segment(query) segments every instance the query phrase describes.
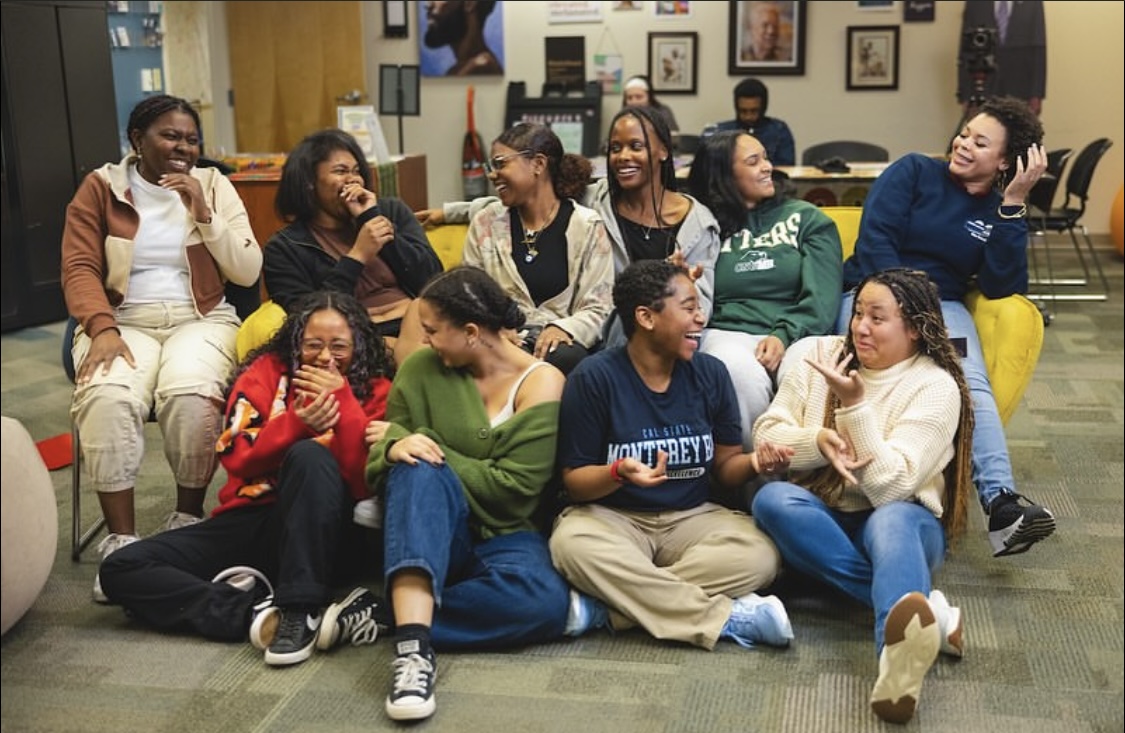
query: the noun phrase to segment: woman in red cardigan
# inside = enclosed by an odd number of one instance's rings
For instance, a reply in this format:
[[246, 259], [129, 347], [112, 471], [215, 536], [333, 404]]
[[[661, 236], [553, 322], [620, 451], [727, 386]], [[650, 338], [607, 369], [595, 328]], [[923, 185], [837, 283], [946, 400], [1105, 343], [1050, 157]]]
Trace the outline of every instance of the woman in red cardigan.
[[369, 445], [378, 436], [390, 386], [390, 363], [380, 336], [363, 306], [349, 295], [318, 290], [300, 301], [270, 342], [249, 355], [238, 370], [228, 394], [224, 430], [216, 446], [229, 479], [219, 492], [219, 505], [208, 520], [134, 542], [106, 558], [99, 573], [109, 601], [122, 605], [132, 617], [161, 630], [190, 630], [220, 641], [246, 639], [264, 651], [267, 665], [288, 665], [306, 660], [316, 646], [326, 650], [343, 638], [357, 644], [374, 642], [377, 630], [374, 618], [382, 603], [368, 590], [359, 587], [340, 602], [330, 605], [332, 581], [371, 563], [363, 552], [363, 529], [352, 523], [355, 502], [368, 496], [363, 474]]

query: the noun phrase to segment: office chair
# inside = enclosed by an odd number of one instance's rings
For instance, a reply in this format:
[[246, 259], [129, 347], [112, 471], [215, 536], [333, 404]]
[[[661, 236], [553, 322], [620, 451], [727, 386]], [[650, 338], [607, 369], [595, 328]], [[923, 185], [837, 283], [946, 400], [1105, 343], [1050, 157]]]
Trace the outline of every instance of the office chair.
[[[1029, 234], [1029, 246], [1030, 264], [1034, 274], [1028, 283], [1034, 285], [1047, 285], [1052, 287], [1057, 284], [1085, 284], [1079, 280], [1064, 280], [1040, 276], [1039, 265], [1035, 244], [1042, 240], [1047, 272], [1052, 272], [1050, 248], [1046, 246], [1046, 229], [1044, 223], [1045, 218], [1052, 207], [1067, 164], [1073, 153], [1072, 148], [1061, 148], [1047, 152], [1047, 167], [1044, 175], [1033, 187], [1028, 196], [1027, 203], [1028, 209], [1027, 222]], [[1045, 313], [1045, 318], [1050, 319], [1050, 315]]]
[[831, 141], [817, 144], [805, 149], [802, 154], [802, 165], [814, 166], [825, 160], [833, 158], [841, 158], [845, 161], [880, 162], [886, 162], [890, 160], [888, 151], [884, 147], [870, 143], [855, 141], [842, 141]]
[[[1041, 199], [1037, 197], [1035, 211], [1029, 208], [1028, 221], [1032, 238], [1042, 235], [1047, 265], [1047, 278], [1036, 283], [1048, 285], [1052, 290], [1046, 297], [1051, 300], [1104, 301], [1108, 298], [1109, 284], [1089, 237], [1087, 228], [1082, 222], [1094, 173], [1098, 163], [1113, 143], [1107, 138], [1098, 138], [1084, 147], [1075, 158], [1066, 177], [1066, 197], [1061, 206], [1053, 206], [1053, 192], [1049, 200], [1044, 192]], [[1068, 233], [1083, 273], [1081, 278], [1063, 279], [1054, 277], [1049, 248], [1046, 241], [1047, 232]], [[1090, 266], [1086, 255], [1092, 262], [1102, 289], [1083, 292], [1059, 292], [1055, 286], [1088, 286], [1091, 282]], [[1075, 230], [1080, 231], [1086, 247], [1085, 255]]]
[[[71, 500], [72, 507], [71, 546], [71, 560], [77, 563], [82, 553], [105, 526], [105, 519], [100, 514], [95, 522], [84, 530], [82, 526], [81, 503], [81, 480], [82, 458], [80, 434], [76, 425], [72, 421], [71, 426], [72, 452]], [[241, 286], [228, 282], [225, 289], [226, 298], [235, 308], [241, 320], [245, 321], [260, 304], [259, 289], [257, 282], [251, 286]], [[76, 369], [71, 348], [78, 323], [74, 317], [70, 317], [67, 321], [62, 341], [61, 357], [65, 374], [72, 384], [76, 381]], [[154, 410], [147, 418], [147, 422], [155, 422], [156, 418]]]

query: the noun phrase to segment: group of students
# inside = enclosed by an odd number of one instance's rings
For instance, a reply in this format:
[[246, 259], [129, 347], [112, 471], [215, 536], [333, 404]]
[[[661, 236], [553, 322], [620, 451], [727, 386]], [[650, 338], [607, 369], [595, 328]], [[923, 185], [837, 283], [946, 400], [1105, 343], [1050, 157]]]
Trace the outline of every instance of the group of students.
[[[959, 301], [972, 278], [988, 298], [1027, 288], [1025, 197], [1045, 168], [1040, 125], [1022, 102], [990, 99], [954, 140], [947, 163], [911, 154], [887, 168], [868, 196], [855, 255], [843, 264], [836, 227], [815, 206], [776, 194], [770, 157], [759, 138], [739, 129], [709, 136], [693, 162], [689, 195], [675, 190], [671, 133], [663, 117], [642, 106], [623, 108], [611, 122], [606, 178], [589, 185], [589, 162], [565, 152], [549, 127], [520, 123], [496, 138], [486, 167], [498, 197], [414, 213], [393, 198], [376, 197], [359, 147], [342, 131], [314, 132], [287, 159], [277, 202], [289, 224], [260, 250], [230, 182], [199, 167], [199, 119], [186, 101], [161, 95], [142, 101], [129, 120], [130, 155], [87, 176], [69, 208], [63, 246], [64, 288], [76, 330], [74, 418], [83, 435], [84, 464], [110, 524], [94, 591], [156, 629], [188, 628], [212, 639], [249, 639], [272, 665], [294, 664], [342, 642], [370, 643], [382, 627], [394, 626], [394, 682], [384, 708], [397, 721], [434, 713], [435, 650], [543, 642], [596, 629], [641, 627], [656, 637], [712, 648], [720, 639], [785, 647], [794, 635], [781, 599], [756, 593], [772, 585], [783, 564], [823, 581], [874, 609], [879, 672], [870, 706], [883, 719], [902, 723], [913, 715], [923, 678], [939, 652], [961, 654], [961, 613], [931, 586], [950, 539], [965, 527], [968, 486], [975, 482], [997, 556], [1025, 550], [1055, 530], [1051, 513], [1017, 495], [974, 325]], [[179, 489], [177, 508], [162, 531], [138, 543], [131, 495], [143, 451], [143, 423], [154, 405]], [[252, 284], [260, 267], [285, 316], [277, 332], [236, 365], [237, 320], [221, 297], [224, 280]], [[420, 224], [469, 220], [462, 266], [443, 273]], [[201, 523], [203, 495], [219, 460], [228, 473], [211, 518]], [[380, 567], [388, 605], [361, 585], [334, 602], [333, 593]], [[716, 484], [736, 496], [732, 507], [713, 500]], [[965, 337], [968, 353], [961, 359], [949, 338]], [[552, 512], [557, 480], [568, 501]]]

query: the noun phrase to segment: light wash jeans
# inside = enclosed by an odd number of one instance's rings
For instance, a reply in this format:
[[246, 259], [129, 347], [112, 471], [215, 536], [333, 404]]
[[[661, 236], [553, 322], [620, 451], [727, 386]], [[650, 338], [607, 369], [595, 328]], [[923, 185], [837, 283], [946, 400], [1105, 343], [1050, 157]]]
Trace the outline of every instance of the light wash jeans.
[[[972, 398], [975, 422], [972, 444], [972, 476], [982, 507], [986, 512], [992, 501], [1002, 493], [1014, 493], [1015, 484], [1003, 426], [989, 380], [978, 333], [970, 313], [962, 302], [943, 300], [941, 304], [944, 321], [951, 338], [965, 338], [966, 356], [961, 362]], [[846, 334], [850, 321], [854, 299], [854, 291], [844, 294], [836, 333]]]
[[885, 619], [891, 608], [904, 594], [915, 591], [930, 595], [932, 575], [942, 564], [946, 548], [944, 531], [939, 520], [927, 509], [918, 503], [896, 501], [868, 511], [842, 512], [831, 508], [809, 491], [790, 482], [769, 482], [760, 488], [752, 502], [752, 514], [759, 528], [772, 538], [780, 551], [784, 562], [800, 572], [823, 581], [875, 610], [876, 654], [882, 651]]
[[545, 537], [537, 531], [523, 531], [478, 541], [470, 528], [470, 512], [461, 481], [452, 468], [420, 462], [414, 466], [403, 463], [394, 464], [387, 479], [384, 525], [385, 571], [389, 596], [390, 581], [396, 570], [420, 569], [432, 577], [435, 608], [431, 639], [438, 649], [457, 649], [507, 646], [543, 642], [561, 637], [565, 628], [569, 602], [569, 587], [553, 566]]

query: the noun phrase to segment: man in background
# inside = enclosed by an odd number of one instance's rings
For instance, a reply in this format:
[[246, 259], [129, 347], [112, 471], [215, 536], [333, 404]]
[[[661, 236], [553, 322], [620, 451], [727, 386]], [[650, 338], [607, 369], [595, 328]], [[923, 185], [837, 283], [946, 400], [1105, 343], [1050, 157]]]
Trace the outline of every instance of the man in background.
[[444, 74], [450, 76], [483, 75], [502, 75], [504, 71], [499, 59], [488, 46], [484, 34], [485, 23], [496, 4], [495, 0], [429, 0], [426, 4], [427, 25], [425, 30], [424, 43], [427, 48], [439, 48], [448, 45], [455, 56], [455, 62]]
[[965, 108], [966, 117], [970, 116], [972, 104], [991, 96], [1012, 96], [1026, 101], [1035, 114], [1040, 115], [1045, 92], [1047, 67], [1044, 7], [1042, 0], [966, 0], [963, 11], [957, 99]]
[[791, 166], [796, 164], [794, 138], [787, 123], [777, 118], [767, 116], [769, 95], [767, 87], [757, 78], [745, 78], [736, 85], [733, 93], [736, 118], [710, 126], [702, 132], [701, 137], [705, 137], [716, 132], [726, 130], [744, 130], [759, 140], [762, 144], [770, 161], [776, 166]]

